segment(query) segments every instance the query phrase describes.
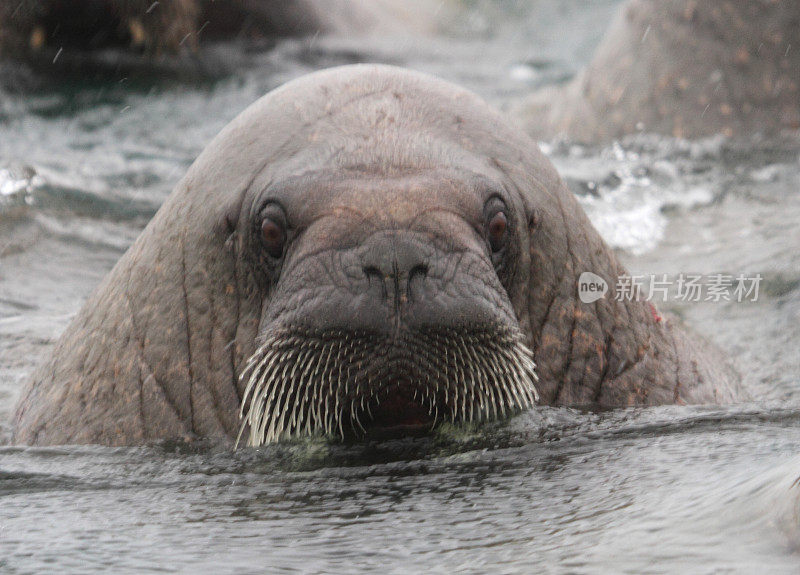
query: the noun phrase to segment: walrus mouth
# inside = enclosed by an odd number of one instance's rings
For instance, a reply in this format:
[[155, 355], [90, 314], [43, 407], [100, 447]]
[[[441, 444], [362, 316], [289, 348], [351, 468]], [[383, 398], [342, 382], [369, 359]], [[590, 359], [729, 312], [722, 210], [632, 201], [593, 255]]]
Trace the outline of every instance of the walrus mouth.
[[241, 424], [237, 446], [246, 434], [248, 446], [258, 446], [289, 437], [319, 433], [367, 435], [377, 432], [431, 429], [440, 421], [469, 422], [499, 419], [534, 405], [538, 398], [534, 383], [537, 379], [532, 353], [524, 343], [522, 332], [504, 327], [481, 327], [467, 329], [425, 328], [390, 337], [366, 331], [290, 327], [272, 331], [249, 359], [240, 377], [249, 377], [240, 412]]

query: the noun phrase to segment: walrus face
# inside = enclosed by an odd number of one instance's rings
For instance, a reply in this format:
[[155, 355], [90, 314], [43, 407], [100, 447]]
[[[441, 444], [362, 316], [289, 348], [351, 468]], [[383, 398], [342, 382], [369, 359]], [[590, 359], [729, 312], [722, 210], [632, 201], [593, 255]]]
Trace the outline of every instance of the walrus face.
[[430, 428], [440, 421], [465, 422], [497, 419], [536, 403], [534, 360], [524, 339], [505, 287], [513, 281], [525, 218], [502, 187], [482, 176], [430, 169], [375, 173], [362, 167], [349, 170], [321, 170], [274, 182], [252, 200], [244, 243], [252, 271], [265, 295], [256, 350], [241, 375], [248, 380], [242, 404], [242, 434], [248, 426], [248, 444], [257, 445], [288, 436], [321, 432], [338, 435], [407, 432]]

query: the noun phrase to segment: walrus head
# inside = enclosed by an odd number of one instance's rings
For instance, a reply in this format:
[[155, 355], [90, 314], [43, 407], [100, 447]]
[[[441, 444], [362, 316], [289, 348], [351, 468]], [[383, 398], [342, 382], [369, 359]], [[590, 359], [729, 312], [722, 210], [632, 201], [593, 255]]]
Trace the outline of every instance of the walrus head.
[[734, 389], [708, 353], [664, 322], [647, 302], [609, 297], [583, 304], [576, 293], [581, 272], [590, 271], [612, 285], [625, 272], [538, 146], [470, 92], [425, 75], [387, 66], [350, 66], [310, 74], [269, 93], [237, 117], [206, 148], [129, 251], [125, 254], [61, 337], [49, 361], [38, 370], [16, 411], [15, 441], [30, 443], [85, 443], [128, 444], [180, 437], [244, 438], [253, 445], [309, 433], [352, 434], [428, 429], [438, 421], [470, 422], [499, 418], [533, 405], [539, 393], [544, 404], [615, 406], [730, 399]]
[[518, 195], [486, 171], [485, 160], [470, 153], [450, 133], [438, 134], [425, 123], [440, 120], [436, 111], [409, 113], [422, 104], [392, 84], [368, 98], [352, 98], [356, 84], [329, 95], [321, 114], [290, 139], [297, 146], [280, 161], [271, 160], [226, 219], [262, 304], [256, 340], [258, 344], [240, 375], [247, 383], [240, 410], [248, 443], [257, 445], [285, 436], [321, 431], [342, 434], [432, 427], [437, 421], [466, 422], [495, 419], [534, 405], [537, 397], [533, 356], [510, 299], [519, 278], [519, 266], [527, 239], [528, 220]]
[[268, 185], [256, 191], [237, 227], [242, 229], [241, 247], [265, 300], [258, 330], [258, 345], [242, 374], [248, 381], [241, 409], [250, 444], [259, 444], [287, 435], [319, 431], [342, 434], [369, 429], [409, 431], [410, 427], [429, 427], [439, 420], [468, 421], [494, 419], [533, 405], [536, 400], [534, 362], [504, 286], [513, 282], [520, 250], [519, 228], [527, 225], [506, 190], [480, 174], [429, 165], [432, 159], [413, 155], [396, 140], [381, 151], [372, 145], [334, 154], [299, 176], [273, 177]]

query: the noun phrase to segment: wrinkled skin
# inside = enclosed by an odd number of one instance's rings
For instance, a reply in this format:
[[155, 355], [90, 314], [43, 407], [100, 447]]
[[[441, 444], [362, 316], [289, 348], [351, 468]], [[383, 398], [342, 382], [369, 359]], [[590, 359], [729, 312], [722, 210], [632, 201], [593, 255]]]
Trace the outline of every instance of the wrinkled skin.
[[[246, 381], [238, 377], [259, 343], [282, 326], [302, 324], [317, 329], [365, 329], [387, 338], [423, 325], [460, 329], [476, 323], [518, 329], [536, 358], [541, 403], [557, 405], [621, 406], [734, 401], [738, 394], [736, 378], [714, 351], [655, 314], [647, 302], [604, 299], [586, 305], [577, 298], [577, 277], [590, 270], [613, 284], [624, 271], [551, 165], [532, 142], [471, 93], [428, 76], [384, 66], [351, 66], [316, 73], [292, 82], [260, 99], [225, 128], [200, 156], [141, 235], [106, 278], [67, 329], [22, 396], [15, 417], [15, 442], [34, 444], [80, 443], [137, 444], [165, 438], [209, 437], [231, 442], [240, 428], [239, 411]], [[286, 216], [287, 236], [284, 253], [276, 258], [265, 252], [259, 231], [265, 212], [278, 206]], [[503, 250], [496, 253], [487, 238], [486, 207], [499, 200], [504, 203], [508, 224]]]
[[601, 142], [642, 131], [659, 133], [682, 138], [696, 138], [718, 134], [740, 138], [758, 134], [773, 137], [800, 129], [800, 5], [795, 1], [759, 0], [628, 0], [622, 6], [587, 67], [565, 86], [548, 87], [535, 93], [519, 106], [514, 114], [525, 118], [527, 132], [537, 138], [561, 136], [584, 142]]

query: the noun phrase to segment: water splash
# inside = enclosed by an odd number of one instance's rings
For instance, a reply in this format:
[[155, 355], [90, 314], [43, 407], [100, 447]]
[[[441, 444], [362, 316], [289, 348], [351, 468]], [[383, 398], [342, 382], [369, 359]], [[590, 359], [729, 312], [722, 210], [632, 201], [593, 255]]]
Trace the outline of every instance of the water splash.
[[635, 256], [654, 250], [664, 236], [669, 222], [668, 214], [710, 204], [722, 193], [724, 166], [720, 164], [722, 149], [720, 142], [715, 139], [693, 144], [674, 139], [648, 136], [640, 136], [599, 149], [560, 142], [539, 144], [543, 151], [550, 157], [573, 191], [592, 222], [606, 241], [613, 247], [625, 250]]
[[42, 185], [43, 181], [31, 168], [25, 168], [19, 171], [14, 171], [4, 168], [0, 168], [0, 209], [4, 204], [19, 203], [21, 202], [30, 204], [32, 200], [31, 194], [34, 189]]

